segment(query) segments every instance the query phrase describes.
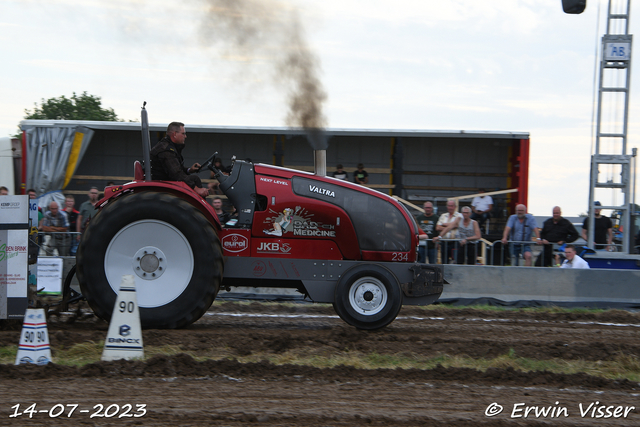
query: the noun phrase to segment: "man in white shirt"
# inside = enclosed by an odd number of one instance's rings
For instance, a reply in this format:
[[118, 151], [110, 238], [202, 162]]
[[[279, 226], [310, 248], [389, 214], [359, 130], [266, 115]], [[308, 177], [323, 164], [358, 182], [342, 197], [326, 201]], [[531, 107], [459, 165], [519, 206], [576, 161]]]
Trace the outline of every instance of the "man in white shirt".
[[[472, 209], [472, 214], [471, 218], [477, 220], [481, 229], [483, 228], [486, 221], [490, 216], [493, 206], [493, 201], [491, 196], [485, 195], [479, 195], [474, 198], [471, 205]], [[479, 193], [485, 193], [485, 189], [479, 189]]]
[[566, 245], [565, 250], [565, 256], [566, 258], [562, 264], [560, 268], [571, 268], [590, 269], [589, 264], [577, 254], [574, 245]]
[[[458, 239], [458, 227], [463, 217], [461, 213], [457, 212], [457, 205], [455, 201], [449, 200], [446, 205], [448, 212], [441, 215], [436, 225], [436, 231], [440, 234], [436, 234], [433, 238], [433, 242], [438, 242], [442, 239]], [[443, 264], [448, 264], [450, 259], [455, 260], [455, 254], [453, 253], [457, 243], [449, 240], [444, 242], [440, 242], [441, 258]]]

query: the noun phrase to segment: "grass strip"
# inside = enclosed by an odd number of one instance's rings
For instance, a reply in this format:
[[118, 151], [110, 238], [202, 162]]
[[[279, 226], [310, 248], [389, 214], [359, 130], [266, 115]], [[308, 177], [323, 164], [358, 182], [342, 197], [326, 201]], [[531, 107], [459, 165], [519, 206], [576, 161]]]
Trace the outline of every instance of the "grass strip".
[[[640, 358], [634, 355], [619, 355], [609, 361], [566, 360], [562, 359], [537, 360], [517, 356], [513, 350], [494, 358], [482, 358], [476, 359], [466, 356], [456, 356], [442, 355], [435, 357], [426, 357], [415, 354], [395, 354], [363, 353], [353, 351], [329, 356], [301, 354], [291, 350], [280, 354], [266, 353], [255, 353], [239, 357], [233, 353], [233, 349], [218, 349], [215, 355], [202, 355], [183, 350], [180, 346], [168, 345], [159, 347], [145, 346], [145, 359], [158, 355], [173, 355], [185, 353], [200, 361], [205, 360], [235, 359], [243, 363], [257, 362], [266, 360], [276, 365], [292, 364], [322, 368], [330, 368], [342, 365], [363, 369], [434, 369], [438, 364], [444, 367], [469, 368], [484, 371], [490, 368], [504, 369], [509, 368], [525, 372], [534, 371], [546, 371], [561, 374], [585, 373], [589, 375], [610, 379], [625, 379], [640, 383]], [[91, 341], [75, 345], [67, 349], [59, 349], [52, 353], [54, 362], [61, 365], [80, 366], [100, 361], [104, 343]], [[0, 364], [14, 364], [18, 346], [0, 347]]]

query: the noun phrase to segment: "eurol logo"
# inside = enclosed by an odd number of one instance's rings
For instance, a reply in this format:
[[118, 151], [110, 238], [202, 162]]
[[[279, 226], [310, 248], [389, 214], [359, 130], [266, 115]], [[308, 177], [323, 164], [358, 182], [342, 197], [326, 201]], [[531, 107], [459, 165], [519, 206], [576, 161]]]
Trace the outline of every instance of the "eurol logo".
[[223, 237], [222, 242], [223, 249], [229, 252], [235, 253], [240, 252], [248, 248], [248, 240], [246, 237], [239, 234], [231, 234]]

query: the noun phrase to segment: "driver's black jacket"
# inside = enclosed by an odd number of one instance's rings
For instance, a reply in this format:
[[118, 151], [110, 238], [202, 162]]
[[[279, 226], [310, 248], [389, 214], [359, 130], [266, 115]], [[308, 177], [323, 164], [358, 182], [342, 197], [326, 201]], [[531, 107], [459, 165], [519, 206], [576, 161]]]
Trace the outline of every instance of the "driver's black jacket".
[[181, 154], [182, 149], [184, 148], [184, 144], [174, 144], [167, 135], [151, 149], [150, 156], [150, 163], [152, 180], [183, 181], [191, 188], [200, 187], [202, 186], [199, 176], [195, 175], [190, 175], [187, 168], [183, 164], [184, 160]]

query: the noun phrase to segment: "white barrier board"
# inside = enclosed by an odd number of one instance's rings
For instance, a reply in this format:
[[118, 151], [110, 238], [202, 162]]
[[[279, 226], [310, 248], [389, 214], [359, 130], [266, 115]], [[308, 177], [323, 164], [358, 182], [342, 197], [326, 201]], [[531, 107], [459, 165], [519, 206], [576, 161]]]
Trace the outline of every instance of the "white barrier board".
[[37, 264], [37, 284], [38, 290], [43, 289], [42, 292], [52, 294], [59, 294], [62, 292], [63, 268], [63, 259], [59, 258], [39, 257]]

